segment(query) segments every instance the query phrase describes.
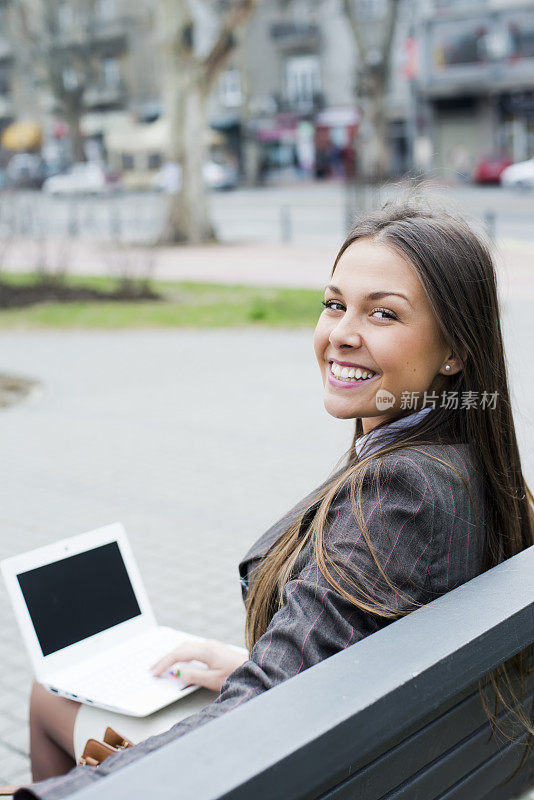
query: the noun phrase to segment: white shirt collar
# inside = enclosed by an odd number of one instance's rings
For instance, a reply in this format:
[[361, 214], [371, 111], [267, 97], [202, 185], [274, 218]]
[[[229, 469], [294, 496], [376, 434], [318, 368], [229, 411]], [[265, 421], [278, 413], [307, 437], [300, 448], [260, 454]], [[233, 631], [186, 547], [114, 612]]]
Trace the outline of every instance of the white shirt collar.
[[382, 443], [382, 439], [387, 439], [391, 442], [395, 437], [395, 431], [410, 427], [418, 422], [425, 417], [428, 412], [432, 410], [432, 406], [428, 406], [399, 419], [391, 422], [379, 429], [373, 429], [368, 433], [361, 436], [356, 440], [355, 445], [356, 452], [358, 457], [365, 444], [365, 455], [369, 455], [379, 449]]

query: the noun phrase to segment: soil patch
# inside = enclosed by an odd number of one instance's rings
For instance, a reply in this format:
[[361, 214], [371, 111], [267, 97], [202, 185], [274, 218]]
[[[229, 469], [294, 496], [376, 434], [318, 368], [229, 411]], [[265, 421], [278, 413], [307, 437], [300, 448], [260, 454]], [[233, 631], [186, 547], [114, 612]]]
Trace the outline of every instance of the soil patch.
[[62, 282], [49, 280], [43, 280], [26, 285], [13, 285], [0, 280], [0, 308], [13, 308], [34, 305], [40, 303], [55, 303], [113, 301], [127, 301], [164, 300], [162, 296], [144, 283], [122, 281], [114, 291], [106, 291], [80, 286], [67, 285]]
[[41, 385], [37, 380], [20, 376], [0, 373], [0, 408], [4, 408], [15, 405], [23, 400]]

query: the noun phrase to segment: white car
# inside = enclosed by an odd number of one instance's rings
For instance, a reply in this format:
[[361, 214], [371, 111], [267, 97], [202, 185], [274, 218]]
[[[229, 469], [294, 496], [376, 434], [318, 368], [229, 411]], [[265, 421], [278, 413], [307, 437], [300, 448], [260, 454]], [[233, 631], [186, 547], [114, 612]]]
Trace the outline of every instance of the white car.
[[93, 162], [80, 162], [72, 165], [67, 172], [52, 176], [45, 180], [42, 187], [43, 191], [55, 195], [90, 194], [97, 194], [105, 192], [110, 189], [110, 185], [107, 179], [105, 171], [101, 165]]
[[510, 188], [529, 188], [534, 187], [534, 157], [526, 161], [514, 164], [504, 169], [500, 177], [500, 182], [502, 186]]
[[[239, 175], [237, 165], [230, 163], [220, 163], [210, 160], [203, 164], [202, 173], [205, 186], [211, 189], [232, 189], [237, 186]], [[165, 162], [152, 181], [152, 188], [167, 194], [176, 194], [180, 192], [182, 184], [182, 166], [175, 162]]]
[[238, 183], [239, 175], [237, 164], [232, 162], [227, 162], [221, 163], [211, 160], [204, 164], [203, 169], [203, 176], [205, 184], [208, 188], [223, 190], [236, 188]]

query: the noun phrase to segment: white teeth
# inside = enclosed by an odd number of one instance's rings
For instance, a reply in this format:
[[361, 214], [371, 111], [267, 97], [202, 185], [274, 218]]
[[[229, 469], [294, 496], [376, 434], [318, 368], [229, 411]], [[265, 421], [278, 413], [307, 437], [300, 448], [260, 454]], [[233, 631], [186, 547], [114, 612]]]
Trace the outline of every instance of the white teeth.
[[369, 379], [375, 374], [359, 368], [355, 368], [343, 367], [335, 362], [331, 362], [331, 368], [332, 374], [339, 379], [348, 381], [353, 380]]

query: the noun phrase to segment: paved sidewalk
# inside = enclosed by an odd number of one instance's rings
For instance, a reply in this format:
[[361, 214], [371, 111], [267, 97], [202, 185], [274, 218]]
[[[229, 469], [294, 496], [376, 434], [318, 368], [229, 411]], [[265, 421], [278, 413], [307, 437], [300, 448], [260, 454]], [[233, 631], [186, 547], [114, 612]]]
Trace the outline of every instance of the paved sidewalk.
[[[291, 331], [246, 328], [238, 331], [20, 332], [0, 332], [0, 369], [41, 379], [42, 392], [25, 403], [0, 412], [2, 459], [0, 479], [1, 558], [117, 520], [124, 521], [159, 622], [242, 645], [244, 619], [236, 564], [252, 542], [302, 496], [324, 479], [350, 442], [352, 422], [332, 419], [323, 409], [320, 376], [312, 353], [311, 330]], [[27, 659], [4, 590], [0, 585], [0, 649], [0, 782], [25, 782], [29, 779], [27, 713], [31, 677]], [[531, 448], [534, 405], [533, 375], [516, 367], [527, 362], [532, 329], [526, 306], [515, 306], [505, 333], [510, 344], [515, 395], [526, 399], [517, 418], [528, 479], [534, 476]]]

